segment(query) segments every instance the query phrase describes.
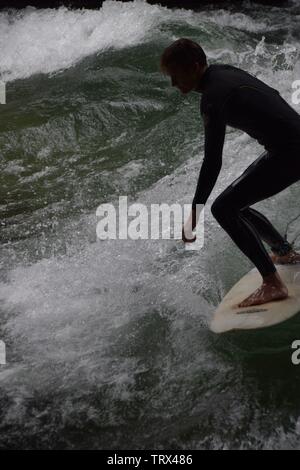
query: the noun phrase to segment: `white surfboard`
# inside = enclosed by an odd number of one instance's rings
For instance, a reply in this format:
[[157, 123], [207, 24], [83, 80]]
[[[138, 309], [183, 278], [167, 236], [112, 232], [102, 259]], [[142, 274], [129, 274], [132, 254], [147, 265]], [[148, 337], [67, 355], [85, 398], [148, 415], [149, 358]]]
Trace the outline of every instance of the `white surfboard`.
[[295, 264], [281, 265], [276, 265], [279, 274], [287, 286], [289, 293], [287, 299], [274, 301], [259, 305], [248, 307], [239, 308], [236, 305], [248, 296], [262, 284], [262, 277], [256, 268], [254, 268], [234, 285], [225, 296], [214, 313], [210, 328], [214, 333], [223, 333], [232, 330], [242, 330], [263, 328], [278, 324], [296, 315], [300, 310], [300, 263]]

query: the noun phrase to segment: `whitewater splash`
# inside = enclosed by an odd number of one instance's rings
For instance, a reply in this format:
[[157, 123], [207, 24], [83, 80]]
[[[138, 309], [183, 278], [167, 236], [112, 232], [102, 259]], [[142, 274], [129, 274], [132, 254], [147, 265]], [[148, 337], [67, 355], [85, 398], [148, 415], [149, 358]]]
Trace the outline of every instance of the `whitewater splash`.
[[[255, 32], [262, 38], [264, 34], [284, 28], [291, 28], [291, 25], [278, 20], [275, 8], [273, 17], [257, 21], [244, 13], [234, 13], [224, 10], [196, 12], [180, 9], [172, 11], [164, 7], [147, 4], [145, 0], [136, 0], [124, 3], [119, 1], [106, 0], [100, 10], [70, 10], [66, 8], [39, 10], [31, 7], [18, 11], [12, 10], [0, 13], [0, 45], [2, 53], [0, 59], [0, 79], [7, 82], [15, 79], [26, 78], [38, 73], [51, 74], [73, 66], [84, 58], [96, 53], [103, 53], [111, 49], [120, 49], [130, 47], [153, 40], [160, 36], [162, 41], [170, 41], [176, 39], [171, 28], [184, 25], [196, 28], [206, 34], [216, 34], [216, 41], [224, 28], [229, 32]], [[238, 65], [244, 58], [245, 51], [229, 51], [226, 57], [226, 48], [219, 51], [208, 49], [208, 55], [215, 59], [230, 59]], [[278, 55], [290, 56], [295, 64], [295, 44], [285, 43], [281, 52], [273, 49], [269, 51], [275, 61]], [[247, 45], [248, 53], [253, 52], [253, 45]]]
[[[275, 447], [288, 442], [296, 447], [299, 442], [299, 375], [286, 367], [285, 358], [279, 357], [280, 368], [270, 353], [260, 354], [259, 344], [248, 348], [241, 341], [240, 348], [221, 338], [215, 340], [207, 329], [213, 309], [236, 280], [249, 269], [250, 263], [220, 228], [207, 209], [204, 248], [197, 253], [186, 250], [180, 241], [96, 241], [96, 208], [103, 200], [113, 202], [119, 195], [132, 193], [133, 201], [147, 204], [165, 202], [190, 203], [203, 157], [203, 129], [200, 122], [197, 96], [193, 94], [182, 99], [159, 72], [156, 62], [164, 46], [181, 36], [191, 37], [203, 44], [210, 61], [228, 62], [240, 66], [279, 89], [290, 103], [293, 80], [299, 78], [297, 20], [288, 15], [278, 18], [274, 9], [235, 13], [223, 10], [196, 12], [179, 10], [172, 11], [140, 1], [123, 4], [107, 1], [100, 11], [34, 10], [0, 14], [0, 39], [3, 53], [0, 59], [0, 71], [7, 81], [25, 77], [6, 86], [20, 97], [3, 106], [4, 117], [0, 134], [1, 170], [4, 191], [10, 191], [9, 207], [0, 206], [7, 218], [5, 254], [1, 259], [0, 308], [0, 340], [5, 340], [7, 365], [0, 370], [0, 447], [45, 448], [61, 447], [112, 448], [186, 448]], [[261, 152], [260, 146], [246, 135], [228, 128], [224, 150], [223, 167], [211, 200], [242, 172]], [[262, 204], [264, 211], [280, 230], [298, 211], [298, 190], [294, 187]], [[84, 58], [92, 55], [86, 73]], [[267, 349], [265, 331], [260, 345]], [[291, 416], [291, 403], [295, 403], [295, 416]], [[77, 203], [79, 208], [75, 215], [71, 210]], [[33, 75], [43, 73], [42, 79]]]
[[0, 13], [0, 46], [3, 53], [0, 60], [0, 71], [5, 81], [28, 77], [36, 73], [51, 73], [72, 66], [86, 56], [112, 48], [118, 49], [135, 45], [146, 39], [153, 26], [159, 23], [163, 8], [150, 6], [144, 2], [137, 1], [126, 3], [111, 1], [106, 1], [100, 10], [96, 11], [86, 10], [70, 10], [66, 8], [40, 10], [29, 7], [22, 11]]

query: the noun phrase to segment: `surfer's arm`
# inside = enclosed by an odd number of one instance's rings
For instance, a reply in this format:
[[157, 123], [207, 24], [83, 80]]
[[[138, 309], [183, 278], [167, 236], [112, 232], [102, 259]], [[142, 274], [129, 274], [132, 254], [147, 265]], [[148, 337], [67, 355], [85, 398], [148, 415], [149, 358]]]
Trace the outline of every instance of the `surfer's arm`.
[[221, 169], [222, 163], [222, 155], [225, 137], [226, 128], [226, 124], [221, 117], [203, 114], [205, 134], [204, 157], [199, 176], [195, 193], [192, 204], [192, 209], [196, 209], [196, 204], [205, 204], [215, 184]]

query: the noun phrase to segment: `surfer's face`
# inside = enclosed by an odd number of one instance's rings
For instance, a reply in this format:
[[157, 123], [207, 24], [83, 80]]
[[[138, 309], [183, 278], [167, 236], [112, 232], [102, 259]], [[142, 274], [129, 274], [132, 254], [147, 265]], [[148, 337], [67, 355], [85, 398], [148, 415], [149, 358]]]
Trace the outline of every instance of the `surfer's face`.
[[168, 70], [168, 74], [171, 79], [172, 86], [176, 87], [180, 90], [182, 94], [186, 94], [196, 89], [200, 79], [203, 72], [203, 68], [196, 62], [194, 65], [188, 68], [173, 67]]

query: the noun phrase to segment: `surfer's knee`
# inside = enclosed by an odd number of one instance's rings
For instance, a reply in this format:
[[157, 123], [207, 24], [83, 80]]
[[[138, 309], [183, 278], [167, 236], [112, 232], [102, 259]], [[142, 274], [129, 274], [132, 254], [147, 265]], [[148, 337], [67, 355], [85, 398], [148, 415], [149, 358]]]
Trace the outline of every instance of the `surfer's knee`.
[[212, 204], [211, 207], [211, 212], [214, 217], [214, 218], [218, 220], [219, 216], [219, 215], [221, 212], [221, 206], [217, 198]]
[[211, 207], [211, 211], [215, 219], [219, 221], [220, 220], [228, 218], [231, 215], [235, 216], [236, 212], [236, 208], [234, 204], [233, 203], [232, 198], [228, 197], [228, 195], [227, 191], [225, 191], [219, 195], [213, 203]]
[[224, 202], [222, 197], [220, 196], [216, 198], [216, 199], [211, 206], [211, 212], [214, 217], [216, 220], [220, 220], [224, 214], [224, 209], [226, 210], [224, 206]]

